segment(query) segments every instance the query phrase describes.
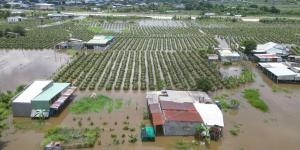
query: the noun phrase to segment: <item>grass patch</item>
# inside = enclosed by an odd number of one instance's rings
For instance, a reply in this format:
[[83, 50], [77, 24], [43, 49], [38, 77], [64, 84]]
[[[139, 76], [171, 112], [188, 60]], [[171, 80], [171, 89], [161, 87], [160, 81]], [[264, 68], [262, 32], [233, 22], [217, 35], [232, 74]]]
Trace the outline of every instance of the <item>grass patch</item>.
[[240, 104], [240, 101], [236, 99], [230, 99], [232, 100], [227, 99], [230, 98], [226, 95], [220, 95], [222, 96], [218, 96], [214, 98], [215, 101], [219, 101], [218, 102], [222, 109], [223, 110], [226, 112], [229, 109], [238, 109]]
[[42, 145], [45, 145], [52, 141], [62, 141], [65, 148], [82, 148], [93, 147], [99, 135], [99, 130], [98, 128], [90, 129], [80, 129], [68, 128], [60, 127], [56, 127], [48, 130], [44, 140], [43, 141]]
[[90, 31], [94, 33], [103, 33], [105, 30], [103, 28], [99, 27], [88, 27], [88, 29], [87, 27], [88, 31]]
[[71, 105], [70, 110], [73, 113], [77, 114], [81, 114], [91, 112], [99, 112], [105, 109], [110, 113], [111, 112], [115, 109], [113, 108], [120, 109], [123, 105], [123, 100], [119, 99], [118, 100], [114, 100], [111, 98], [106, 96], [100, 95], [95, 96], [97, 97], [83, 97], [80, 99], [76, 101]]
[[281, 87], [277, 85], [273, 85], [272, 88], [272, 92], [276, 93], [277, 92], [291, 93], [292, 92], [287, 89], [288, 88]]
[[238, 136], [240, 132], [240, 125], [236, 125], [238, 124], [234, 125], [235, 126], [231, 129], [230, 129], [229, 133], [230, 131], [231, 135], [236, 136]]
[[258, 89], [246, 89], [243, 91], [244, 97], [245, 98], [246, 98], [249, 103], [254, 107], [261, 110], [263, 112], [268, 112], [269, 110], [268, 106], [267, 105], [260, 97], [260, 93], [259, 93]]
[[123, 100], [121, 99], [116, 99], [115, 102], [115, 108], [118, 109], [122, 108], [123, 104]]
[[28, 129], [43, 129], [45, 126], [45, 121], [43, 120], [30, 120], [30, 122], [25, 121], [23, 122], [14, 122], [14, 127], [17, 129], [23, 130]]
[[193, 149], [196, 145], [196, 144], [191, 142], [187, 142], [183, 140], [179, 140], [175, 142], [172, 146], [174, 149], [179, 150], [186, 150]]
[[66, 52], [67, 54], [73, 57], [73, 56], [77, 55], [78, 51], [77, 53], [77, 50], [73, 49], [67, 49]]

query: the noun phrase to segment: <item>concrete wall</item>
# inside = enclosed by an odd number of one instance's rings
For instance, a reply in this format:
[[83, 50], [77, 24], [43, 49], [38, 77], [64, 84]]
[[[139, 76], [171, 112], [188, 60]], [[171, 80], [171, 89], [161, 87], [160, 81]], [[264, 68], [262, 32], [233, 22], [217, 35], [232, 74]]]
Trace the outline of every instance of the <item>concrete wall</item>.
[[31, 107], [31, 103], [19, 103], [13, 102], [12, 104], [13, 116], [20, 117], [30, 117], [31, 111], [32, 110]]
[[163, 125], [163, 129], [164, 135], [168, 136], [175, 135], [194, 135], [195, 133], [195, 126], [201, 123], [199, 122], [188, 122], [172, 121], [168, 121]]

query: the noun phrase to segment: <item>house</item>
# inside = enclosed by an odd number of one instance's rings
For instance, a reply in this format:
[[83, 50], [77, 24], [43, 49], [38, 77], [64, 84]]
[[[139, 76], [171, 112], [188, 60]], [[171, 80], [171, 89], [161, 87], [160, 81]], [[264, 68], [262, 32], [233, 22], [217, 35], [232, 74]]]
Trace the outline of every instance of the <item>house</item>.
[[7, 17], [7, 22], [10, 23], [19, 22], [23, 20], [24, 20], [24, 18], [19, 16], [14, 16], [12, 17]]
[[241, 58], [238, 52], [232, 51], [229, 49], [222, 49], [218, 50], [219, 59], [222, 61], [237, 61], [241, 59]]
[[[218, 107], [212, 101], [208, 95], [204, 92], [196, 91], [182, 91], [164, 90], [162, 91], [154, 91], [148, 92], [146, 97], [148, 105], [148, 109], [150, 113], [150, 116], [156, 135], [162, 134], [166, 136], [178, 136], [191, 135], [195, 135], [196, 131], [196, 126], [202, 123], [204, 123], [209, 126], [217, 126], [223, 128], [224, 126], [222, 113]], [[203, 107], [207, 107], [205, 106], [209, 106], [205, 109], [198, 111]], [[214, 117], [213, 115], [218, 114]], [[198, 104], [204, 104], [202, 105]]]
[[292, 55], [288, 56], [287, 60], [291, 62], [293, 62], [300, 63], [300, 56], [296, 55]]
[[276, 54], [254, 54], [255, 60], [259, 62], [281, 62], [282, 60], [282, 58], [277, 56]]
[[70, 83], [56, 83], [51, 80], [47, 80], [43, 81], [35, 81], [31, 84], [20, 94], [13, 98], [12, 103], [13, 116], [18, 117], [30, 117], [34, 118], [37, 117], [38, 113], [41, 112], [44, 114], [43, 117], [47, 118], [51, 116], [55, 115], [60, 112], [69, 101], [76, 89], [75, 87], [70, 87]]
[[43, 10], [53, 10], [55, 8], [54, 4], [42, 3], [36, 3], [35, 5], [36, 9]]
[[204, 16], [215, 16], [217, 14], [213, 13], [205, 13]]
[[265, 44], [258, 44], [256, 50], [253, 50], [253, 53], [256, 54], [276, 54], [278, 56], [285, 56], [289, 54], [289, 49], [284, 45], [278, 44], [273, 42], [269, 42]]
[[70, 48], [79, 50], [83, 48], [83, 41], [79, 39], [70, 38], [68, 41], [61, 42], [56, 45], [55, 46], [56, 49], [65, 49]]
[[215, 61], [219, 59], [218, 55], [216, 54], [207, 54], [208, 60]]
[[89, 41], [84, 43], [84, 46], [88, 49], [101, 49], [109, 45], [114, 39], [114, 37], [112, 36], [96, 35], [98, 36], [94, 36], [93, 39], [89, 40]]
[[51, 14], [47, 14], [48, 19], [49, 18], [56, 19], [60, 19], [73, 17], [74, 16], [70, 14], [56, 13], [49, 13]]
[[294, 64], [287, 62], [266, 62], [264, 63], [258, 63], [257, 66], [260, 69], [271, 79], [277, 83], [282, 82], [299, 82], [300, 80], [300, 69], [299, 64]]

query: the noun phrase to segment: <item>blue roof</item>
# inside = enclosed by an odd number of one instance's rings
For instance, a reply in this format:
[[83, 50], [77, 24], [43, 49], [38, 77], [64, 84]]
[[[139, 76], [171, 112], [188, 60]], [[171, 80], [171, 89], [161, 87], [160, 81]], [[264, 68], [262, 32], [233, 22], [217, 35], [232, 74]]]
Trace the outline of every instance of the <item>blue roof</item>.
[[53, 98], [58, 94], [68, 87], [71, 84], [69, 83], [53, 83], [50, 87], [34, 98], [33, 97], [32, 101], [49, 101]]

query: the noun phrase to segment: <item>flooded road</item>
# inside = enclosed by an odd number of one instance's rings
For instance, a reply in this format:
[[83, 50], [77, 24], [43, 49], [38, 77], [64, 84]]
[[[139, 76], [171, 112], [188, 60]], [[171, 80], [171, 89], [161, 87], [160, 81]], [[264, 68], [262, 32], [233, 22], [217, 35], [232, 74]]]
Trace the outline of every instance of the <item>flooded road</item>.
[[6, 50], [0, 50], [0, 91], [13, 90], [19, 85], [24, 84], [28, 84], [34, 80], [39, 79], [47, 79], [62, 65], [69, 61], [69, 56], [65, 54], [56, 52], [52, 50], [10, 50], [4, 51]]
[[[212, 97], [217, 95], [228, 94], [230, 99], [238, 99], [242, 102], [239, 110], [230, 110], [224, 113], [224, 124], [225, 122], [224, 138], [217, 142], [212, 142], [208, 148], [200, 144], [192, 149], [229, 150], [267, 150], [265, 149], [280, 150], [286, 149], [291, 150], [297, 150], [300, 146], [299, 139], [300, 141], [300, 108], [300, 85], [280, 84], [278, 85], [286, 90], [274, 92], [274, 83], [258, 70], [253, 67], [256, 77], [256, 82], [242, 86], [240, 88], [229, 90], [221, 90], [210, 94]], [[155, 143], [143, 143], [139, 140], [136, 144], [127, 143], [129, 134], [139, 134], [140, 124], [149, 124], [149, 121], [143, 119], [143, 112], [146, 111], [145, 91], [100, 91], [96, 94], [101, 94], [109, 96], [115, 99], [118, 98], [124, 100], [123, 107], [110, 113], [104, 111], [97, 113], [90, 113], [82, 115], [76, 115], [69, 113], [68, 108], [65, 109], [59, 117], [55, 117], [48, 119], [42, 127], [25, 130], [13, 130], [2, 137], [1, 140], [4, 144], [4, 150], [12, 150], [24, 148], [32, 150], [39, 149], [39, 144], [42, 140], [43, 134], [48, 128], [58, 125], [77, 128], [94, 127], [98, 127], [103, 130], [100, 137], [93, 148], [83, 150], [91, 150], [108, 149], [117, 150], [121, 149], [136, 150], [162, 150], [177, 149], [173, 146], [179, 139], [191, 143], [194, 137], [157, 137]], [[262, 99], [266, 102], [270, 109], [269, 113], [264, 113], [252, 107], [243, 97], [242, 91], [246, 88], [255, 88], [259, 89]], [[24, 126], [34, 126], [33, 121], [27, 118], [14, 118], [13, 121], [17, 124]], [[240, 125], [241, 132], [236, 136], [231, 135], [229, 131], [237, 124]], [[117, 145], [113, 145], [111, 135], [116, 135], [120, 141], [124, 140], [124, 144]], [[129, 128], [135, 128], [135, 131], [128, 131], [123, 130], [124, 124], [128, 115]], [[92, 92], [78, 92], [77, 98], [86, 95], [90, 95]], [[79, 120], [83, 123], [79, 125]], [[120, 137], [124, 134], [125, 138]]]

